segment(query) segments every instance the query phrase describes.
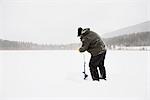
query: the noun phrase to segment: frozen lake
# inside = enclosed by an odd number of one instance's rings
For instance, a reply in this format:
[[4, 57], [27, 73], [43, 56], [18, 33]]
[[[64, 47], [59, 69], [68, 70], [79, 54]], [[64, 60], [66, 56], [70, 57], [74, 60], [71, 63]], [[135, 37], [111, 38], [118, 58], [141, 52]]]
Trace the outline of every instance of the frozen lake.
[[87, 80], [83, 80], [83, 55], [76, 51], [0, 51], [0, 100], [150, 100], [150, 62], [149, 64], [150, 56], [150, 51], [107, 51], [105, 63], [107, 74], [107, 81], [102, 80], [99, 82], [92, 81], [89, 71], [88, 62], [91, 56], [87, 53], [85, 53], [86, 59], [86, 71], [89, 76]]

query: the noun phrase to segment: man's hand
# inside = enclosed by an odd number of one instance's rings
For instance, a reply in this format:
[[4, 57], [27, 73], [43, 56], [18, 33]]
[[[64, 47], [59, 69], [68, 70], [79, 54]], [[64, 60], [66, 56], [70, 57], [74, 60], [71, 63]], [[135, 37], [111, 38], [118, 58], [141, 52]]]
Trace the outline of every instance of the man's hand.
[[80, 48], [78, 48], [78, 52], [80, 52], [81, 54]]
[[86, 51], [84, 48], [85, 47], [81, 47], [80, 49], [79, 47], [79, 52], [82, 53]]

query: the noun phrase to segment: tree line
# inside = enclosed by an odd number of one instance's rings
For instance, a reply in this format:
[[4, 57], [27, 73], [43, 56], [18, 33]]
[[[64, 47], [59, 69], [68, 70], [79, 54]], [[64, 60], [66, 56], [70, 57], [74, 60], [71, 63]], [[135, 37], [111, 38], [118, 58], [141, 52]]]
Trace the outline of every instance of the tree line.
[[75, 43], [64, 45], [60, 45], [46, 44], [40, 44], [29, 42], [15, 41], [6, 40], [0, 39], [0, 50], [72, 50], [78, 47], [79, 47], [80, 44]]
[[150, 32], [141, 32], [137, 33], [134, 33], [130, 34], [126, 35], [128, 34], [124, 35], [111, 38], [104, 39], [105, 42], [108, 47], [117, 46], [123, 46], [127, 47], [136, 46], [150, 46]]
[[[75, 43], [63, 45], [59, 45], [45, 44], [40, 44], [29, 42], [17, 41], [13, 41], [0, 39], [0, 50], [74, 50], [78, 49], [81, 45], [80, 43]], [[150, 46], [150, 32], [139, 32], [141, 33], [136, 33], [125, 35], [115, 37], [111, 38], [105, 38], [103, 39], [108, 48], [110, 48], [110, 49], [115, 46], [123, 46], [127, 47], [134, 46]]]

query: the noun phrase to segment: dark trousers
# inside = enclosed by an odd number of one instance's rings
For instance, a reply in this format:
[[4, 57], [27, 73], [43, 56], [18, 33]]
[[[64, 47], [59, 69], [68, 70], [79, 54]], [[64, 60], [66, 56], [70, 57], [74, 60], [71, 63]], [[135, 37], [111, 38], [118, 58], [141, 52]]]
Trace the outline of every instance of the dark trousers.
[[99, 78], [98, 67], [100, 72], [101, 78], [106, 78], [106, 72], [105, 68], [104, 63], [106, 52], [107, 51], [103, 52], [103, 53], [96, 56], [91, 56], [90, 63], [89, 62], [90, 72], [93, 80], [99, 80], [100, 76]]

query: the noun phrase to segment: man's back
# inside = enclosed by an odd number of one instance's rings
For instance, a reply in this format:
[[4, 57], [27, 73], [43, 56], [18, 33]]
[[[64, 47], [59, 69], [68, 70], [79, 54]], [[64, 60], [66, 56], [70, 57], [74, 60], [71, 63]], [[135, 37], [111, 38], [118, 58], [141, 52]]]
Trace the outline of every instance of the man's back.
[[86, 49], [89, 53], [91, 53], [92, 56], [95, 56], [104, 52], [105, 51], [106, 51], [104, 43], [98, 34], [92, 31], [88, 30], [81, 36], [82, 45], [81, 50], [82, 51], [83, 49], [83, 53]]

